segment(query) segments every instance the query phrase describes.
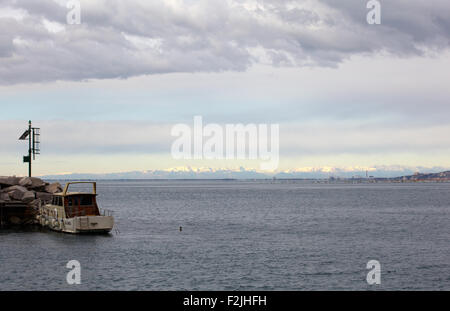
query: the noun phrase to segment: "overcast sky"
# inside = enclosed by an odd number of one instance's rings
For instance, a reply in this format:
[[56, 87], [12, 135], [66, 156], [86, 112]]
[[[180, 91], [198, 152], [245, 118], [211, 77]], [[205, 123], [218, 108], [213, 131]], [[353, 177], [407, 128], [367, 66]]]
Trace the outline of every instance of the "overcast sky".
[[381, 25], [369, 25], [366, 20], [366, 0], [318, 1], [245, 0], [99, 1], [81, 1], [81, 25], [68, 25], [65, 18], [69, 11], [64, 0], [0, 0], [0, 175], [26, 174], [26, 167], [19, 162], [27, 147], [17, 140], [30, 118], [42, 129], [42, 154], [36, 165], [36, 174], [52, 174], [64, 172], [117, 172], [131, 170], [165, 169], [184, 166], [223, 168], [259, 168], [253, 161], [178, 161], [170, 157], [170, 129], [174, 123], [192, 123], [193, 115], [202, 115], [205, 123], [280, 123], [280, 170], [296, 170], [313, 167], [369, 168], [394, 166], [450, 168], [450, 87], [450, 2], [446, 0], [425, 1], [399, 0], [381, 1]]

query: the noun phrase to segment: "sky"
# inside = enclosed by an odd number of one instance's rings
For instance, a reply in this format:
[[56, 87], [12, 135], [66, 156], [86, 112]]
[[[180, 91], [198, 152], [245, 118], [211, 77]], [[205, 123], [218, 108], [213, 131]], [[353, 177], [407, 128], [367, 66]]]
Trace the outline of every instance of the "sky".
[[181, 0], [159, 1], [130, 0], [80, 1], [81, 24], [67, 24], [67, 15], [71, 10], [63, 0], [0, 0], [0, 175], [26, 175], [27, 167], [21, 161], [27, 150], [26, 143], [17, 140], [30, 119], [42, 132], [41, 154], [33, 166], [36, 175], [55, 175], [67, 173], [93, 173], [102, 174], [135, 171], [260, 171], [260, 161], [244, 159], [237, 160], [175, 159], [171, 156], [171, 129], [178, 123], [193, 125], [193, 116], [202, 116], [204, 123], [229, 124], [279, 124], [279, 164], [273, 173], [346, 172], [358, 174], [367, 170], [374, 173], [450, 170], [450, 87], [450, 2], [442, 0], [429, 1], [407, 0], [381, 1], [381, 24], [369, 25], [365, 17], [369, 11], [366, 0], [331, 1], [231, 0]]

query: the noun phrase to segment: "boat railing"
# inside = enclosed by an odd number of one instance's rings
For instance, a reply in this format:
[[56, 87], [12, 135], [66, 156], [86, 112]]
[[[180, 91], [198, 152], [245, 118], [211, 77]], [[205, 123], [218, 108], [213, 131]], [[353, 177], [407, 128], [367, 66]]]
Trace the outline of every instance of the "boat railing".
[[103, 216], [113, 216], [113, 211], [111, 210], [99, 208], [100, 215]]
[[[74, 211], [71, 213], [71, 217], [89, 216], [93, 216], [95, 214], [90, 213], [86, 213], [86, 210], [82, 210], [78, 211]], [[113, 216], [113, 212], [112, 210], [104, 209], [99, 208], [99, 216]]]

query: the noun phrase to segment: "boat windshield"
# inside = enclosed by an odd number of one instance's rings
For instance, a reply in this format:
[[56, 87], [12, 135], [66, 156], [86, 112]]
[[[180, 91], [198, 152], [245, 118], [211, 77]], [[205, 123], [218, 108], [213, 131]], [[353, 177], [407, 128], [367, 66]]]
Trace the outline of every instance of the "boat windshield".
[[99, 215], [99, 211], [96, 203], [95, 196], [88, 194], [77, 195], [69, 196], [65, 198], [65, 206], [66, 218], [70, 218], [78, 216], [94, 216]]

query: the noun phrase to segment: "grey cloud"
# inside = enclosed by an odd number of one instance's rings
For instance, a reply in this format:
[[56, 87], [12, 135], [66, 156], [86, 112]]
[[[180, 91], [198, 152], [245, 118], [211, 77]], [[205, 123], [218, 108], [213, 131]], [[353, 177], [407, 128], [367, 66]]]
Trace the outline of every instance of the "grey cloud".
[[[195, 72], [244, 71], [253, 63], [266, 62], [276, 66], [335, 66], [352, 55], [362, 53], [374, 53], [384, 50], [402, 56], [422, 54], [431, 49], [445, 49], [449, 47], [450, 30], [448, 18], [450, 9], [449, 1], [435, 1], [425, 4], [420, 1], [395, 1], [383, 2], [383, 25], [371, 26], [364, 21], [367, 11], [364, 1], [340, 1], [322, 0], [313, 5], [305, 1], [258, 1], [256, 6], [251, 7], [246, 1], [182, 1], [177, 6], [157, 1], [81, 1], [82, 11], [82, 25], [64, 25], [68, 9], [54, 1], [4, 0], [0, 2], [0, 8], [24, 9], [28, 14], [21, 20], [0, 16], [0, 84], [9, 84], [63, 80], [75, 80], [121, 78], [150, 74], [177, 72]], [[65, 27], [65, 31], [51, 32], [46, 29], [43, 19], [59, 23]]]
[[[445, 0], [437, 0], [435, 1], [380, 1], [382, 17], [381, 25], [370, 28], [378, 31], [372, 33], [374, 41], [381, 42], [380, 47], [393, 52], [406, 53], [421, 53], [424, 46], [427, 47], [441, 48], [448, 47], [450, 42], [450, 21], [447, 19], [450, 14], [450, 3]], [[366, 15], [367, 10], [364, 5], [367, 1], [355, 0], [338, 1], [330, 0], [318, 0], [321, 2], [337, 10], [342, 13], [346, 20], [355, 26], [361, 27], [366, 26]]]
[[[113, 121], [105, 122], [83, 121], [40, 121], [34, 123], [41, 128], [41, 154], [105, 154], [112, 153], [116, 154], [127, 153], [141, 154], [142, 153], [169, 153], [172, 139], [170, 135], [171, 125], [167, 124], [150, 123], [139, 121]], [[26, 151], [26, 142], [18, 142], [17, 139], [22, 132], [22, 128], [26, 127], [26, 122], [18, 121], [2, 121], [0, 124], [0, 143], [2, 147], [0, 153], [9, 151], [22, 152]]]
[[[344, 153], [357, 155], [366, 154], [380, 154], [409, 152], [415, 154], [447, 154], [450, 148], [450, 125], [433, 126], [418, 125], [413, 128], [400, 124], [385, 125], [360, 123], [348, 124], [344, 122], [314, 123], [306, 123], [299, 124], [280, 123], [280, 156], [330, 155]], [[176, 138], [170, 135], [173, 124], [163, 124], [140, 121], [40, 121], [35, 123], [41, 128], [42, 138], [41, 149], [43, 154], [65, 154], [69, 155], [78, 154], [164, 154], [169, 155], [172, 143]], [[15, 121], [1, 121], [0, 126], [0, 153], [13, 151], [19, 154], [26, 151], [26, 142], [18, 142], [17, 139], [27, 122]]]
[[[11, 57], [14, 49], [13, 47], [12, 40], [13, 39], [11, 35], [12, 34], [4, 33], [0, 33], [0, 58], [5, 57]], [[1, 20], [0, 22], [0, 27], [2, 27], [5, 25], [4, 24]]]

